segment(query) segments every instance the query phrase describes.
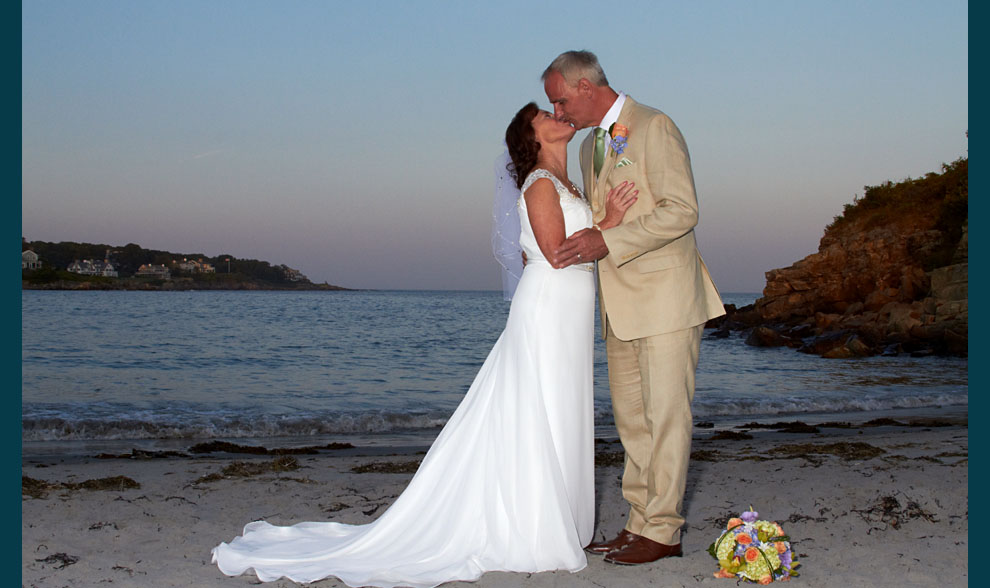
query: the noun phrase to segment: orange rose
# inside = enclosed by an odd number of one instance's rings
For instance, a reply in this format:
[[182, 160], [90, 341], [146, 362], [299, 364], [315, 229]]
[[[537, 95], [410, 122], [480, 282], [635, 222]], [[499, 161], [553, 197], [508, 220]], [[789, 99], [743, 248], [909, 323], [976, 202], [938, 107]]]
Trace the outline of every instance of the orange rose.
[[752, 563], [756, 561], [760, 557], [760, 553], [758, 549], [754, 547], [749, 547], [746, 551], [744, 555], [745, 559], [748, 563]]
[[782, 554], [787, 551], [787, 547], [784, 542], [776, 542], [775, 545], [778, 554]]
[[723, 569], [721, 569], [714, 573], [714, 577], [719, 578], [734, 578], [735, 575]]
[[726, 529], [730, 529], [743, 524], [743, 521], [739, 518], [732, 518], [728, 521]]
[[762, 585], [770, 584], [773, 580], [771, 575], [766, 575], [761, 578], [758, 583]]
[[752, 539], [749, 535], [745, 533], [741, 533], [736, 537], [736, 541], [740, 544], [744, 545], [748, 545], [752, 543]]
[[615, 124], [613, 128], [613, 132], [612, 137], [628, 137], [629, 130], [625, 125]]

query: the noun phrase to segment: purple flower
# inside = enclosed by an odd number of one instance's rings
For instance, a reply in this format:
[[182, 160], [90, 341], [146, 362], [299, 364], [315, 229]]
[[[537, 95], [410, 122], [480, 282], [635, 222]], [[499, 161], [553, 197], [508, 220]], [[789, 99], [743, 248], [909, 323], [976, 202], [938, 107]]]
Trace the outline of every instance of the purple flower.
[[623, 153], [627, 143], [626, 137], [620, 135], [612, 139], [610, 143], [610, 147], [619, 155]]
[[747, 523], [751, 524], [756, 521], [759, 514], [757, 511], [750, 510], [741, 514], [740, 518]]
[[779, 558], [784, 568], [790, 569], [792, 562], [792, 554], [790, 548], [783, 553], [779, 554]]

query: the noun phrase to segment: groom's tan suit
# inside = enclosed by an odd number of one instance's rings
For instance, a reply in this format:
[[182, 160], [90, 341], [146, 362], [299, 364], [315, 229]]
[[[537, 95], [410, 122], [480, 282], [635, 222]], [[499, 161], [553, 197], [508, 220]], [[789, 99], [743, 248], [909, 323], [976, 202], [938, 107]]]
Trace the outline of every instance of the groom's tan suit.
[[616, 123], [628, 128], [627, 144], [621, 154], [610, 148], [596, 179], [593, 170], [594, 133], [590, 133], [579, 149], [586, 195], [590, 198], [596, 224], [605, 217], [605, 198], [610, 189], [625, 180], [634, 182], [639, 198], [626, 213], [621, 225], [602, 232], [609, 254], [598, 262], [600, 312], [608, 350], [609, 379], [616, 425], [626, 453], [623, 493], [631, 508], [626, 530], [667, 545], [680, 544], [681, 513], [691, 441], [692, 421], [690, 405], [694, 392], [694, 378], [703, 326], [707, 320], [724, 314], [722, 302], [697, 248], [693, 229], [698, 220], [698, 205], [688, 150], [682, 135], [669, 116], [626, 97]]

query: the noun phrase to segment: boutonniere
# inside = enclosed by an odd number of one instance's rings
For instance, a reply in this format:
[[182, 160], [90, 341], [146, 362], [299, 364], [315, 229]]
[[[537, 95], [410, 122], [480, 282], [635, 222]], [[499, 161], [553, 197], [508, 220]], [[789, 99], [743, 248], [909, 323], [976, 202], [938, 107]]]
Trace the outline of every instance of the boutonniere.
[[629, 129], [626, 126], [615, 123], [609, 128], [609, 133], [612, 138], [609, 145], [618, 155], [621, 155], [624, 151], [627, 145], [627, 138], [629, 133]]

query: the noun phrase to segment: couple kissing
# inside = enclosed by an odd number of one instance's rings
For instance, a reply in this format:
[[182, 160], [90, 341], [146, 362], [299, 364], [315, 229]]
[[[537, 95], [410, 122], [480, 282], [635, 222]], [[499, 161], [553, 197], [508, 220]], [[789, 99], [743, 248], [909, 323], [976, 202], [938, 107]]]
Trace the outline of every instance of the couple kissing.
[[[555, 58], [541, 75], [553, 113], [530, 103], [517, 112], [505, 132], [508, 160], [499, 167], [498, 195], [509, 203], [496, 214], [497, 256], [504, 267], [505, 289], [512, 301], [505, 327], [460, 404], [437, 437], [406, 489], [380, 517], [364, 526], [319, 520], [281, 528], [260, 520], [246, 524], [240, 537], [213, 548], [213, 561], [225, 575], [239, 575], [251, 569], [262, 582], [283, 578], [305, 583], [335, 576], [350, 586], [430, 587], [454, 580], [472, 581], [489, 571], [535, 572], [584, 569], [589, 551], [614, 564], [637, 565], [681, 555], [680, 533], [692, 428], [691, 406], [703, 324], [724, 312], [720, 297], [698, 252], [693, 229], [698, 221], [698, 205], [686, 141], [668, 116], [612, 89], [594, 53], [570, 50]], [[621, 490], [630, 512], [619, 536], [595, 540], [593, 368], [596, 291], [608, 359], [609, 382], [616, 427], [626, 454]], [[592, 128], [579, 149], [583, 191], [567, 177], [567, 145], [579, 129]]]

